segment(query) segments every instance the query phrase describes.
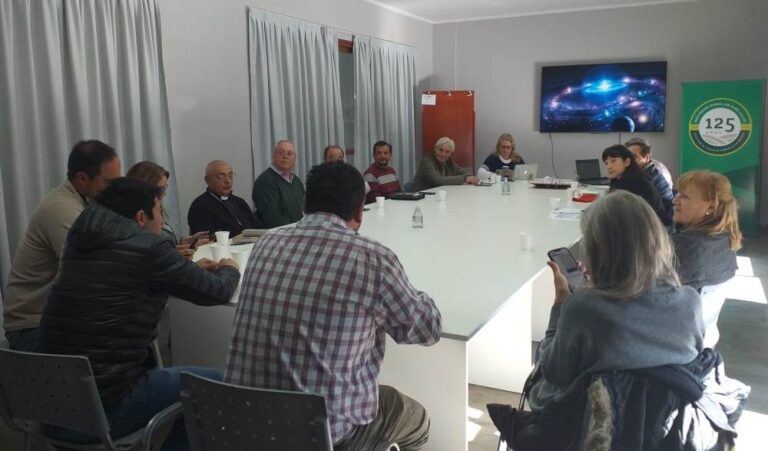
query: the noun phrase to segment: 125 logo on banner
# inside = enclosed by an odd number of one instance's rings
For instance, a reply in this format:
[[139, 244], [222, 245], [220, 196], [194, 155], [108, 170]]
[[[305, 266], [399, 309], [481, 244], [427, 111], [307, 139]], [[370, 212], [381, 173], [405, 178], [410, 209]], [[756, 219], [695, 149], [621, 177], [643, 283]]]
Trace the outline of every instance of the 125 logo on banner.
[[692, 141], [697, 148], [705, 153], [716, 156], [724, 156], [732, 154], [740, 150], [749, 139], [752, 129], [752, 123], [751, 118], [746, 108], [735, 100], [726, 98], [716, 98], [707, 101], [698, 106], [691, 116], [688, 125], [688, 130]]

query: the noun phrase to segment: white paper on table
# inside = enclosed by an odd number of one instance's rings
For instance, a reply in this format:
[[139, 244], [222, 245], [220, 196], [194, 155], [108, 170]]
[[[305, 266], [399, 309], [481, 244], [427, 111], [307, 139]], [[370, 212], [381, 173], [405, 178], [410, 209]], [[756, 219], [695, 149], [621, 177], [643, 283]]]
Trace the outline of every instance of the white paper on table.
[[570, 221], [579, 221], [582, 214], [582, 210], [577, 208], [569, 208], [560, 208], [552, 212], [548, 217], [552, 219]]

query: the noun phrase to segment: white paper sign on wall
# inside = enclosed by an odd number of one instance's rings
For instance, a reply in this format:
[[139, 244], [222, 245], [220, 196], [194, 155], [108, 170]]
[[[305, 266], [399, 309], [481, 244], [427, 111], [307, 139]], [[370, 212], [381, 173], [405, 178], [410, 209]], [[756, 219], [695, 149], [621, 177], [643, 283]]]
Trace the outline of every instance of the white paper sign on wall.
[[433, 106], [436, 105], [436, 95], [432, 94], [423, 94], [422, 97], [421, 101], [422, 105], [429, 105]]

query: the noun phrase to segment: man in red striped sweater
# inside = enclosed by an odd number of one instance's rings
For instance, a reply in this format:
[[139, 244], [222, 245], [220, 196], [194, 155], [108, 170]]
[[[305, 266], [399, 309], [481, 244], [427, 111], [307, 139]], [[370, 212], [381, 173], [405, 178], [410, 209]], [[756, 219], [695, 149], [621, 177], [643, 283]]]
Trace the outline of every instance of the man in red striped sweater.
[[389, 165], [392, 153], [392, 146], [388, 143], [384, 141], [377, 141], [373, 147], [373, 153], [374, 161], [364, 173], [364, 179], [370, 186], [370, 191], [367, 196], [367, 202], [374, 202], [377, 196], [388, 196], [402, 190], [395, 169]]

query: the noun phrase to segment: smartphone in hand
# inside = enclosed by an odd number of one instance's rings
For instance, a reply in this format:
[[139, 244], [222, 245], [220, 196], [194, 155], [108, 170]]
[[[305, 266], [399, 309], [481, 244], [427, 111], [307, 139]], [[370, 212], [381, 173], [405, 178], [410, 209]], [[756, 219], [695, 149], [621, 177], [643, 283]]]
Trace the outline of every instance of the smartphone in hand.
[[587, 280], [585, 275], [581, 270], [576, 260], [568, 248], [559, 248], [548, 251], [548, 255], [549, 259], [557, 264], [560, 270], [566, 278], [571, 292], [573, 292], [584, 287]]

